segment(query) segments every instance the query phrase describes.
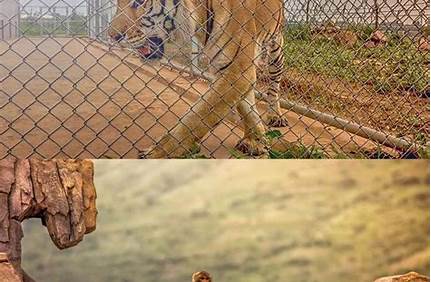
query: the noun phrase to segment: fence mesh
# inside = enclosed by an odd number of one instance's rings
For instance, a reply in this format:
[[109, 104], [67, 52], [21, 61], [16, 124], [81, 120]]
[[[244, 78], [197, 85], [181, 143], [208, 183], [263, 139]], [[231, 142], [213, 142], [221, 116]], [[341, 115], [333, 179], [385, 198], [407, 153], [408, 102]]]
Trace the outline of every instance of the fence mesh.
[[355, 1], [331, 0], [257, 1], [257, 7], [252, 7], [248, 1], [128, 0], [31, 0], [0, 0], [0, 157], [83, 158], [134, 158], [138, 157], [231, 158], [265, 157], [276, 158], [421, 158], [429, 156], [429, 2], [422, 0], [369, 0]]

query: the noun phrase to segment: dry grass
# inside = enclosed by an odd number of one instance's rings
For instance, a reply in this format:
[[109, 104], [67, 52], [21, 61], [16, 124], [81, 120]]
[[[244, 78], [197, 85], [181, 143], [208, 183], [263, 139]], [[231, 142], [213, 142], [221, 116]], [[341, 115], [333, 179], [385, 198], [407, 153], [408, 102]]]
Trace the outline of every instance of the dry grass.
[[52, 245], [46, 233], [39, 224], [26, 223], [24, 245], [24, 267], [39, 281], [147, 281], [189, 281], [192, 271], [207, 269], [215, 276], [215, 281], [331, 281], [335, 282], [370, 281], [379, 276], [413, 270], [429, 275], [429, 208], [428, 165], [426, 161], [264, 161], [206, 161], [171, 160], [167, 161], [96, 161], [96, 181], [98, 192], [99, 221], [96, 232], [88, 236], [82, 244], [70, 250], [58, 251]]

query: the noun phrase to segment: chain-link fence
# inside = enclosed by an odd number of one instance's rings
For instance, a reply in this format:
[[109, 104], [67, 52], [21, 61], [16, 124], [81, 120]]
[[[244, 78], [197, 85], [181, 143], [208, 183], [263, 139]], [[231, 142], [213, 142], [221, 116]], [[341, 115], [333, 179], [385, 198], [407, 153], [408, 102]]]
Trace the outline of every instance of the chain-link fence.
[[234, 158], [260, 157], [281, 158], [408, 158], [429, 157], [429, 2], [422, 0], [374, 0], [352, 1], [333, 0], [257, 1], [257, 7], [252, 7], [248, 1], [188, 0], [98, 0], [0, 0], [0, 157], [134, 158], [139, 157]]

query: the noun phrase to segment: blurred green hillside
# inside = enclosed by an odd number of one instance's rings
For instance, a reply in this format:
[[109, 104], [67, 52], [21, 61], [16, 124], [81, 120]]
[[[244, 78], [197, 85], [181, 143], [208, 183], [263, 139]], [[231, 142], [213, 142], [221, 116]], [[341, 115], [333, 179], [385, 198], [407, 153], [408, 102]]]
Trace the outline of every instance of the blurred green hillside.
[[37, 221], [30, 221], [25, 226], [23, 266], [38, 282], [97, 282], [101, 281], [190, 282], [192, 272], [204, 269], [214, 275], [214, 282], [300, 281], [309, 282], [370, 282], [381, 276], [414, 270], [429, 275], [429, 212], [428, 161], [316, 161], [240, 160], [222, 161], [210, 160], [120, 161], [96, 161], [96, 182], [99, 214], [97, 230], [76, 247], [69, 250], [59, 251], [53, 246], [44, 228]]

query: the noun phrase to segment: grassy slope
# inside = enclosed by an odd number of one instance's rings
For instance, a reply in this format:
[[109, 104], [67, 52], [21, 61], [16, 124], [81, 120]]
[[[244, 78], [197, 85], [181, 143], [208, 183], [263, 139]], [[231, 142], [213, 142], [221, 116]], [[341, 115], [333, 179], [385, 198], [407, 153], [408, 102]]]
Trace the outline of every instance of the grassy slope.
[[311, 161], [184, 161], [98, 161], [96, 177], [99, 214], [98, 229], [75, 248], [64, 251], [55, 250], [40, 224], [29, 223], [25, 226], [24, 253], [24, 267], [40, 282], [95, 281], [190, 281], [190, 275], [195, 270], [206, 269], [216, 277], [215, 282], [242, 281], [246, 282], [271, 281], [371, 281], [377, 276], [414, 270], [428, 274], [429, 249], [429, 190], [426, 184], [428, 167], [426, 161]]

